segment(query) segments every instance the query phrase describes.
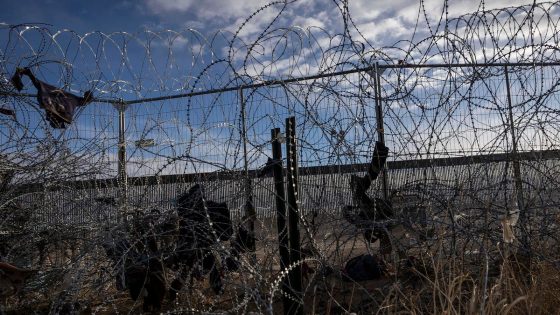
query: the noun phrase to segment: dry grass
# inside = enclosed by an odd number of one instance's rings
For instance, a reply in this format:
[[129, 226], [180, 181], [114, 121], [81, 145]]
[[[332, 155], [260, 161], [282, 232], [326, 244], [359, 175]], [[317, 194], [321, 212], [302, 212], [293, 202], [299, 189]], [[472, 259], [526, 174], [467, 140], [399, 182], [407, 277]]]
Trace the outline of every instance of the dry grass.
[[[338, 272], [351, 257], [368, 252], [376, 252], [377, 248], [366, 243], [361, 235], [347, 227], [338, 225], [339, 234], [331, 223], [325, 223], [313, 243], [320, 257], [308, 263], [315, 271], [304, 283], [304, 309], [306, 314], [482, 314], [560, 314], [560, 275], [556, 261], [559, 255], [550, 244], [533, 244], [533, 251], [540, 253], [530, 258], [520, 254], [511, 254], [515, 249], [488, 250], [486, 255], [465, 252], [450, 254], [448, 241], [443, 236], [428, 246], [403, 248], [386, 259], [390, 268], [383, 279], [356, 283], [344, 281]], [[258, 250], [254, 258], [249, 254], [244, 254], [242, 270], [226, 275], [226, 291], [217, 297], [209, 287], [208, 280], [194, 281], [192, 286], [180, 293], [178, 302], [174, 304], [166, 300], [162, 311], [172, 313], [221, 312], [227, 310], [229, 314], [264, 313], [283, 314], [282, 295], [278, 287], [280, 273], [277, 243], [272, 229], [265, 229], [275, 222], [262, 222], [258, 231], [261, 240], [257, 246]], [[74, 308], [74, 314], [130, 314], [142, 312], [142, 301], [131, 301], [126, 292], [116, 291], [114, 277], [109, 272], [110, 263], [99, 249], [88, 250], [77, 259], [72, 259], [50, 283], [50, 287], [42, 289], [40, 294], [29, 288], [24, 296], [10, 298], [5, 309], [7, 314], [42, 314], [55, 313], [62, 308]], [[406, 267], [405, 262], [409, 254], [417, 258], [413, 267]], [[458, 248], [468, 248], [468, 240], [458, 240]], [[403, 244], [407, 242], [404, 231], [397, 237]], [[331, 274], [323, 275], [325, 266], [335, 269]], [[174, 277], [173, 271], [166, 275], [169, 281]], [[310, 243], [302, 232], [304, 242]]]

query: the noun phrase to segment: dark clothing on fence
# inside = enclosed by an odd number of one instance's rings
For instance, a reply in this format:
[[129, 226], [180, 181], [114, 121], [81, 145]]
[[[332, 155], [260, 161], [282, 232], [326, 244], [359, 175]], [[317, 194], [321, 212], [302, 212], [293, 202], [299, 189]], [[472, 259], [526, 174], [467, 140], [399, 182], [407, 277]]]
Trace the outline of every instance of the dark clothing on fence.
[[8, 115], [9, 116], [14, 116], [15, 118], [15, 112], [13, 110], [2, 108], [0, 108], [0, 114]]
[[365, 176], [351, 175], [350, 180], [350, 186], [356, 206], [347, 206], [343, 208], [345, 218], [351, 223], [364, 230], [364, 235], [365, 239], [372, 243], [380, 239], [380, 253], [390, 253], [392, 249], [389, 235], [387, 233], [391, 227], [383, 228], [379, 226], [375, 227], [373, 223], [390, 219], [394, 214], [391, 202], [378, 198], [372, 198], [366, 193], [371, 186], [371, 183], [378, 177], [388, 157], [389, 150], [382, 142], [377, 142], [374, 150], [372, 159]]
[[370, 188], [372, 181], [376, 179], [380, 173], [385, 163], [388, 156], [389, 150], [384, 144], [380, 142], [376, 142], [376, 145], [373, 154], [372, 160], [369, 165], [367, 173], [364, 177], [356, 178], [354, 183], [352, 183], [352, 190], [354, 194], [354, 199], [360, 199], [366, 192]]
[[264, 167], [260, 169], [260, 170], [257, 175], [258, 178], [272, 176], [274, 166], [280, 162], [269, 157]]
[[66, 125], [72, 122], [76, 107], [83, 106], [92, 101], [93, 97], [91, 92], [87, 90], [84, 94], [84, 97], [77, 96], [39, 80], [34, 76], [29, 68], [18, 68], [11, 79], [12, 83], [19, 92], [23, 89], [22, 75], [27, 75], [31, 80], [37, 91], [37, 99], [41, 108], [45, 109], [46, 114], [46, 118], [50, 123], [53, 128], [65, 129]]
[[179, 229], [180, 235], [192, 242], [196, 242], [203, 247], [211, 245], [214, 241], [214, 231], [220, 241], [225, 241], [230, 239], [233, 233], [233, 229], [229, 209], [226, 203], [220, 203], [204, 199], [201, 185], [196, 184], [188, 192], [180, 196], [177, 200], [177, 211], [180, 218]]

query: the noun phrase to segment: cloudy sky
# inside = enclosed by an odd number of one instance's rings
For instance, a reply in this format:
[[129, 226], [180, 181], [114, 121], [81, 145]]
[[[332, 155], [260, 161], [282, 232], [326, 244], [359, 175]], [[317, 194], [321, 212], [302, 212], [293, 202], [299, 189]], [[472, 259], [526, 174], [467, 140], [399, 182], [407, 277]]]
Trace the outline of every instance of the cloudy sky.
[[[312, 28], [317, 35], [323, 28], [330, 36], [342, 32], [347, 2], [350, 19], [345, 22], [354, 24], [350, 29], [359, 42], [366, 40], [374, 49], [389, 46], [400, 40], [416, 41], [429, 37], [430, 32], [441, 32], [441, 18], [452, 18], [477, 11], [530, 4], [531, 0], [489, 0], [485, 3], [475, 0], [395, 0], [389, 1], [349, 0], [345, 2], [329, 0], [290, 0], [273, 3], [254, 0], [138, 0], [134, 1], [120, 0], [79, 1], [73, 0], [1, 0], [0, 23], [11, 25], [26, 23], [46, 23], [51, 31], [69, 29], [81, 34], [98, 31], [108, 34], [115, 32], [141, 33], [145, 30], [157, 31], [168, 30], [182, 31], [188, 28], [193, 28], [208, 36], [220, 29], [238, 35], [245, 43], [250, 42], [274, 22], [273, 29], [291, 27]], [[190, 80], [207, 68], [208, 54], [197, 45], [188, 45], [191, 54], [175, 54], [183, 58], [170, 60], [167, 47], [158, 52], [157, 45], [150, 46], [151, 67], [145, 66], [146, 56], [142, 47], [134, 49], [132, 40], [127, 48], [127, 58], [121, 58], [121, 50], [114, 50], [107, 39], [104, 54], [95, 54], [95, 59], [73, 45], [57, 55], [65, 54], [65, 62], [70, 61], [74, 67], [72, 82], [66, 82], [67, 75], [56, 62], [52, 71], [43, 64], [40, 77], [52, 82], [71, 83], [71, 89], [80, 92], [91, 89], [94, 81], [97, 95], [102, 97], [132, 99], [152, 96], [151, 91], [157, 92], [155, 96], [205, 89], [217, 88], [230, 85], [229, 64], [219, 64], [213, 67], [211, 79], [199, 80], [192, 86]], [[300, 77], [327, 69], [339, 60], [322, 54], [332, 44], [329, 36], [322, 36], [327, 42], [309, 46], [322, 49], [321, 54], [310, 52], [304, 47], [294, 55], [302, 58], [295, 61], [288, 49], [279, 57], [275, 55], [277, 33], [271, 32], [268, 41], [264, 41], [253, 51], [247, 67], [238, 66], [239, 73], [265, 79], [283, 77]], [[219, 101], [199, 98], [189, 105], [202, 111], [191, 115], [207, 117], [213, 125], [192, 139], [193, 143], [198, 141], [204, 149], [212, 151], [228, 151], [220, 145], [230, 140], [230, 133], [224, 132], [223, 122], [235, 121], [232, 117], [214, 112], [202, 113], [205, 108], [223, 109], [227, 105], [236, 104], [236, 92], [225, 96]], [[183, 118], [185, 105], [179, 100], [170, 105], [166, 104], [164, 115], [158, 115], [152, 124], [146, 122], [144, 118], [154, 118], [146, 109], [143, 113], [140, 106], [134, 107], [138, 128], [130, 137], [131, 141], [152, 136], [147, 130], [158, 135], [171, 134], [170, 130], [184, 130], [176, 126], [166, 126], [176, 118]], [[107, 127], [113, 134], [107, 137], [107, 142], [115, 145], [114, 113], [106, 110], [106, 106], [89, 106], [75, 132], [88, 139], [84, 132], [91, 130], [98, 137], [101, 129]], [[16, 50], [5, 49], [9, 54], [3, 59], [7, 78], [15, 67], [29, 64], [32, 59], [19, 56]], [[17, 42], [6, 35], [3, 39], [20, 48], [28, 49], [26, 40]], [[224, 140], [213, 147], [201, 142], [203, 138]], [[215, 48], [227, 48], [226, 43], [211, 44]], [[269, 136], [269, 129], [262, 127], [265, 141]], [[184, 48], [178, 44], [185, 38], [178, 38], [173, 47]], [[229, 59], [240, 64], [243, 60], [235, 56]], [[89, 36], [88, 41], [95, 44], [98, 37]], [[58, 43], [65, 43], [65, 37], [58, 36]], [[242, 58], [245, 50], [236, 46]], [[91, 117], [102, 120], [96, 126]], [[313, 56], [323, 56], [313, 64]], [[210, 152], [204, 152], [199, 155], [210, 156]], [[121, 45], [116, 35], [115, 45]], [[162, 143], [170, 139], [155, 139]], [[38, 47], [42, 41], [35, 40]], [[184, 55], [193, 57], [185, 60]], [[153, 106], [149, 110], [159, 110]]]
[[[205, 34], [213, 33], [216, 29], [224, 29], [234, 31], [254, 12], [267, 5], [269, 1], [251, 0], [207, 0], [203, 1], [187, 0], [108, 0], [86, 1], [64, 0], [21, 0], [15, 1], [1, 0], [0, 22], [9, 24], [30, 23], [44, 23], [52, 25], [54, 29], [70, 29], [82, 34], [91, 31], [114, 32], [118, 31], [135, 32], [145, 29], [159, 30], [164, 29], [180, 30], [186, 28], [194, 28]], [[423, 19], [424, 12], [435, 22], [443, 13], [444, 0], [425, 0], [423, 9], [420, 1], [400, 0], [387, 1], [349, 0], [348, 5], [353, 21], [368, 40], [380, 41], [387, 40], [387, 34], [391, 34], [391, 38], [406, 39], [412, 34], [417, 18]], [[344, 5], [342, 1], [320, 0], [290, 0], [291, 4], [286, 7], [279, 22], [288, 26], [297, 26], [306, 27], [313, 26], [331, 29], [339, 27], [342, 22], [340, 11]], [[478, 0], [449, 0], [447, 7], [448, 16], [452, 17], [475, 11], [482, 8], [489, 9], [533, 3], [529, 0], [493, 0], [482, 3]], [[244, 32], [258, 31], [272, 21], [283, 6], [276, 4], [262, 11], [246, 25]]]

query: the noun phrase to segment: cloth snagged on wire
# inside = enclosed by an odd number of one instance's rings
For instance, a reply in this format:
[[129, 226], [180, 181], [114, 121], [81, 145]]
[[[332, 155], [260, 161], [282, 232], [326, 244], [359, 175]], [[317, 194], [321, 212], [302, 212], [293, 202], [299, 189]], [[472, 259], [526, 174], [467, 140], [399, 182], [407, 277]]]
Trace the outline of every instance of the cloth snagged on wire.
[[15, 117], [15, 112], [13, 110], [4, 108], [0, 108], [0, 114], [11, 116]]
[[37, 90], [37, 99], [41, 108], [45, 109], [46, 114], [46, 118], [49, 122], [52, 128], [65, 129], [67, 124], [71, 124], [73, 119], [74, 114], [77, 107], [86, 105], [94, 99], [91, 91], [86, 91], [83, 97], [80, 97], [41, 81], [35, 77], [29, 68], [17, 68], [15, 73], [10, 80], [19, 92], [23, 89], [22, 75], [28, 76]]

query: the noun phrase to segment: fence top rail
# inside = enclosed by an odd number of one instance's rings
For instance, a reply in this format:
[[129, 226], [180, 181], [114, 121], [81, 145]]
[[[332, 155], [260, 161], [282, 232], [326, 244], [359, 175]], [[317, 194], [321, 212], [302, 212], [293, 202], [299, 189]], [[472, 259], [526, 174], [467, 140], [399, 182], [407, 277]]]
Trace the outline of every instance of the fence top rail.
[[[435, 64], [412, 64], [408, 63], [388, 64], [380, 64], [376, 62], [374, 65], [365, 67], [326, 73], [319, 73], [314, 75], [282, 79], [273, 79], [255, 83], [238, 85], [236, 86], [219, 88], [202, 91], [183, 93], [158, 97], [136, 99], [132, 100], [96, 98], [92, 102], [102, 103], [127, 105], [160, 101], [184, 98], [236, 91], [246, 89], [254, 89], [262, 87], [275, 86], [337, 76], [357, 73], [374, 71], [377, 69], [404, 69], [427, 68], [458, 68], [481, 67], [535, 67], [560, 66], [560, 61], [558, 62], [530, 62], [508, 63], [459, 63], [445, 64], [441, 63]], [[1, 91], [0, 95], [18, 97], [36, 97], [36, 94], [30, 94], [7, 92]]]
[[[392, 161], [387, 161], [387, 169], [392, 170], [437, 167], [443, 167], [511, 161], [514, 157], [509, 153], [499, 153], [497, 154], [491, 154], [456, 157], [435, 158]], [[144, 186], [164, 184], [183, 183], [190, 183], [198, 181], [238, 180], [244, 178], [245, 174], [244, 170], [238, 171], [227, 171], [185, 174], [161, 175], [157, 175], [128, 178], [128, 186]], [[63, 188], [80, 189], [87, 189], [117, 187], [117, 178], [110, 178], [108, 179], [100, 179], [76, 181], [63, 183], [46, 187], [44, 184], [29, 184], [21, 185], [15, 189], [19, 192], [27, 192], [36, 191], [55, 190]], [[300, 167], [298, 171], [299, 175], [317, 175], [344, 174], [364, 171], [368, 168], [368, 163], [357, 163], [353, 164], [331, 165]], [[545, 160], [560, 159], [560, 150], [544, 150], [540, 151], [519, 152], [516, 158], [520, 161]], [[256, 178], [260, 170], [249, 170], [248, 173], [249, 178]], [[271, 177], [270, 174], [265, 177]]]

